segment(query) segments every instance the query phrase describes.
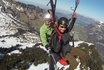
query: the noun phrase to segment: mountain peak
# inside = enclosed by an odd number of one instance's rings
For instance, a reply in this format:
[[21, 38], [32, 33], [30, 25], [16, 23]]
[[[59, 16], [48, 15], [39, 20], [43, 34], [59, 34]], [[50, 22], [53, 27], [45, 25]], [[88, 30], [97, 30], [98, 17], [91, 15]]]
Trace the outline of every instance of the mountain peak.
[[99, 21], [101, 25], [103, 23], [104, 23], [103, 21]]

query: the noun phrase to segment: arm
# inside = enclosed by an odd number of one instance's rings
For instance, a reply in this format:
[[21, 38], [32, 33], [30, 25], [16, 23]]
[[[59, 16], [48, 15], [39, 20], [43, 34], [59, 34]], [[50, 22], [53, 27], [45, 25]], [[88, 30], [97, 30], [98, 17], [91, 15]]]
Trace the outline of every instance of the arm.
[[76, 13], [73, 13], [73, 15], [69, 23], [68, 28], [69, 33], [72, 29], [76, 20]]
[[48, 44], [46, 36], [46, 31], [47, 31], [45, 27], [44, 28], [44, 23], [40, 29], [40, 35], [42, 42], [43, 46], [49, 45]]

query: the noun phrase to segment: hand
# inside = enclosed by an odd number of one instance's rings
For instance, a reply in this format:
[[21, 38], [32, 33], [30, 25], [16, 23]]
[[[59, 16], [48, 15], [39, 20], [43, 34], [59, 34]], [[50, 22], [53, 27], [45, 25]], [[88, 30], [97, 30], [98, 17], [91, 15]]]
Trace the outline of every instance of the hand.
[[77, 18], [75, 11], [73, 14], [73, 18]]
[[48, 45], [45, 46], [47, 50], [51, 49], [52, 48]]

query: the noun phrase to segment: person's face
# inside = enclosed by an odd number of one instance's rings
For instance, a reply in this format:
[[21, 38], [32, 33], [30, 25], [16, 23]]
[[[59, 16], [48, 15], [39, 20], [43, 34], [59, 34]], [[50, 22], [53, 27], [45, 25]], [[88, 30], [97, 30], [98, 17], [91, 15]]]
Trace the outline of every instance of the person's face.
[[60, 32], [63, 33], [65, 32], [66, 28], [66, 26], [61, 24], [60, 23], [59, 27], [58, 27]]
[[44, 23], [48, 26], [50, 26], [51, 22], [46, 21], [48, 22]]

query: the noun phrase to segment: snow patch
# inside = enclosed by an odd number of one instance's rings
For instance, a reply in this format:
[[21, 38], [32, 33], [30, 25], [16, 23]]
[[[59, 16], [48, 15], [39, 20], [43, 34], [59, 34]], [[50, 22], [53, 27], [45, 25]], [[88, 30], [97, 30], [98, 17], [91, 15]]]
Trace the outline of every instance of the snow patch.
[[88, 46], [95, 45], [92, 43], [84, 42], [88, 44]]
[[[26, 70], [46, 70], [44, 69], [49, 70], [49, 64], [47, 63], [42, 63], [44, 64], [39, 64], [36, 66], [33, 64], [31, 65], [29, 69]], [[59, 69], [63, 68], [63, 70], [67, 70], [65, 69], [69, 68], [69, 65], [64, 66], [59, 63], [57, 65]]]
[[80, 67], [81, 63], [79, 63], [76, 69], [73, 70], [82, 70]]
[[42, 64], [38, 64], [36, 67], [33, 63], [28, 70], [43, 70], [48, 69], [49, 70], [49, 64], [48, 63], [44, 63]]
[[99, 29], [101, 26], [102, 25], [98, 25]]
[[17, 45], [15, 44], [20, 44], [20, 40], [18, 38], [14, 37], [6, 37], [4, 38], [0, 38], [0, 47], [5, 48], [9, 48], [15, 46]]
[[78, 65], [76, 69], [73, 70], [81, 70], [81, 66], [80, 68], [81, 63], [79, 57], [79, 55], [76, 59], [76, 60], [78, 63]]
[[42, 49], [48, 53], [50, 52], [45, 48], [46, 47], [39, 45], [41, 46], [37, 46]]
[[[79, 44], [84, 43], [84, 41], [76, 41], [78, 42], [74, 42], [74, 47], [79, 47]], [[73, 44], [73, 42], [68, 43], [72, 46]]]
[[103, 21], [99, 21], [98, 27], [100, 27], [98, 28], [102, 27], [104, 22]]
[[[82, 41], [78, 41], [74, 42], [74, 47], [79, 47], [79, 44], [84, 43], [88, 44], [88, 46], [95, 45], [92, 43], [90, 43]], [[69, 42], [70, 45], [73, 46], [73, 42]]]
[[24, 11], [23, 8], [18, 6], [18, 7], [15, 8], [19, 11]]
[[[11, 37], [7, 36], [9, 37], [0, 38], [0, 47], [5, 48], [9, 48], [14, 47], [19, 44], [20, 45], [22, 46], [18, 47], [24, 49], [27, 47], [31, 47], [34, 46], [38, 41], [39, 43], [39, 37], [36, 37], [34, 34], [32, 37], [30, 32], [30, 36], [29, 38], [29, 34], [28, 32], [26, 37], [26, 34], [24, 34], [25, 36], [24, 35], [25, 39], [21, 36], [22, 37]], [[35, 36], [35, 37], [34, 38], [34, 36]]]
[[1, 33], [0, 31], [0, 36], [11, 35], [13, 35], [17, 33], [19, 31], [14, 28], [9, 28], [11, 29], [4, 27], [0, 27]]
[[56, 63], [58, 64], [56, 64], [59, 69], [60, 70], [62, 67], [63, 69], [64, 70], [65, 70], [69, 68], [71, 66], [69, 65], [65, 65], [65, 66], [61, 64], [58, 62]]
[[8, 55], [15, 54], [19, 54], [23, 53], [18, 50], [15, 50], [9, 53], [8, 54]]
[[100, 23], [104, 23], [103, 21], [99, 21]]
[[1, 13], [2, 6], [0, 6], [0, 11]]
[[12, 5], [8, 2], [4, 0], [2, 0], [5, 5], [7, 6], [11, 6]]

